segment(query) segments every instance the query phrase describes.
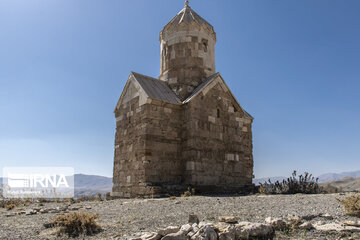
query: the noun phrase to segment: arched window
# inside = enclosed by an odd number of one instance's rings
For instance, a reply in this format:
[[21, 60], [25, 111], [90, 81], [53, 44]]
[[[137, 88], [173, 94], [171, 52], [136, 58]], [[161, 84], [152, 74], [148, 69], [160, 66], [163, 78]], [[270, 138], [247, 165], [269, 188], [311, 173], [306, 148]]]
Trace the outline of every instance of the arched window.
[[207, 52], [208, 48], [207, 43], [205, 42], [203, 42], [203, 51], [206, 52]]

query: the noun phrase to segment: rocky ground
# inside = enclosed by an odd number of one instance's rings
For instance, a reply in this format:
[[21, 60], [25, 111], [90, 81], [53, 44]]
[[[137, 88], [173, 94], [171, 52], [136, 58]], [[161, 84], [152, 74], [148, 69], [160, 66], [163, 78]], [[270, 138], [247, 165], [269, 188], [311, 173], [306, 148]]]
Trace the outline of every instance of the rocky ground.
[[[201, 221], [208, 222], [217, 222], [220, 216], [233, 216], [239, 221], [265, 223], [265, 219], [269, 217], [275, 218], [288, 219], [289, 215], [303, 217], [300, 221], [323, 225], [339, 223], [338, 227], [345, 221], [353, 221], [358, 219], [345, 215], [342, 207], [336, 199], [346, 197], [339, 194], [330, 194], [306, 195], [299, 194], [295, 195], [266, 195], [205, 197], [201, 196], [155, 199], [123, 199], [107, 201], [99, 201], [75, 203], [70, 205], [66, 203], [45, 203], [41, 206], [37, 203], [24, 207], [18, 207], [13, 210], [0, 209], [0, 239], [58, 239], [59, 237], [53, 234], [51, 229], [45, 229], [44, 224], [49, 222], [51, 218], [67, 212], [82, 211], [99, 214], [99, 223], [103, 228], [102, 232], [93, 236], [79, 237], [89, 239], [123, 239], [146, 232], [153, 232], [170, 225], [175, 226], [181, 226], [188, 222], [189, 214], [196, 214]], [[313, 230], [276, 230], [274, 239], [360, 239], [360, 233], [352, 231], [345, 231], [345, 227], [335, 231]]]

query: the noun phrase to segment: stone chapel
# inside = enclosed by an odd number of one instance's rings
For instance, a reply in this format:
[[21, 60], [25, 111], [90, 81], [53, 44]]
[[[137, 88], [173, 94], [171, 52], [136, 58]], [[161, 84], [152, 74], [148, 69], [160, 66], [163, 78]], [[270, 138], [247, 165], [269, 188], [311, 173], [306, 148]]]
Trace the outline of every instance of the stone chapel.
[[236, 99], [220, 74], [215, 71], [215, 52], [216, 34], [213, 27], [193, 10], [186, 0], [185, 7], [161, 30], [159, 39], [161, 48], [160, 65], [160, 76], [155, 78], [131, 72], [115, 109], [116, 127], [113, 178], [113, 190], [110, 196], [123, 198], [164, 196], [182, 192], [189, 187], [194, 188], [196, 192], [206, 194], [241, 193], [246, 192], [253, 188], [252, 122], [254, 118], [245, 111]]

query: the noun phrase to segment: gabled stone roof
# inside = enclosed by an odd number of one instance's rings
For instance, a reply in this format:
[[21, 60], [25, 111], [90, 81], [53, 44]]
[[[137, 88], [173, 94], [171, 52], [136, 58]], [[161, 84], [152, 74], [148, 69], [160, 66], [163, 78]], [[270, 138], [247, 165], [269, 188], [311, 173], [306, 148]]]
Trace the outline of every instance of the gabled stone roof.
[[[154, 99], [160, 100], [164, 102], [175, 104], [185, 104], [189, 102], [200, 93], [208, 87], [212, 88], [211, 83], [217, 79], [230, 93], [234, 100], [238, 106], [244, 113], [247, 118], [253, 119], [253, 117], [243, 109], [234, 96], [219, 73], [216, 73], [210, 76], [194, 90], [192, 94], [186, 99], [182, 102], [176, 95], [169, 87], [166, 82], [148, 76], [133, 72], [131, 72], [131, 76], [136, 80], [149, 98]], [[117, 107], [122, 99], [120, 97]]]
[[203, 82], [198, 86], [195, 89], [191, 95], [186, 99], [185, 99], [183, 103], [189, 102], [192, 98], [200, 92], [201, 92], [202, 89], [206, 86], [213, 80], [218, 76], [220, 75], [220, 73], [216, 73], [210, 76]]
[[180, 104], [181, 102], [179, 98], [176, 95], [169, 87], [166, 83], [160, 80], [144, 75], [133, 72], [131, 72], [131, 73], [149, 97], [153, 99], [157, 99], [165, 102], [177, 104]]
[[[229, 88], [225, 82], [222, 78], [220, 74], [221, 73], [215, 73], [207, 78], [204, 82], [199, 85], [188, 98], [183, 101], [183, 104], [189, 102], [197, 95], [203, 91], [208, 86], [214, 81], [219, 78], [221, 82], [227, 89], [230, 93], [230, 95], [231, 95], [238, 106], [244, 113], [245, 117], [252, 119], [254, 119], [250, 114], [243, 109], [234, 96]], [[211, 89], [211, 86], [210, 87]]]

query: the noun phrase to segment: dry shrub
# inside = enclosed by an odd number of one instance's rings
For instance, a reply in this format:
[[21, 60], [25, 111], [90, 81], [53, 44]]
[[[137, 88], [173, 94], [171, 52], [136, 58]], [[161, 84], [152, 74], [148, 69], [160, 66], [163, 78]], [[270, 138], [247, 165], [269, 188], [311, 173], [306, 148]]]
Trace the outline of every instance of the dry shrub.
[[258, 191], [260, 194], [268, 194], [269, 193], [266, 187], [262, 186], [259, 186]]
[[96, 219], [98, 219], [98, 214], [91, 214], [84, 212], [76, 212], [68, 214], [60, 215], [54, 218], [54, 219], [49, 226], [55, 227], [59, 227], [58, 234], [66, 234], [71, 237], [76, 237], [82, 234], [90, 235], [95, 234], [101, 231], [101, 227], [97, 224]]
[[113, 197], [112, 197], [110, 192], [107, 192], [105, 195], [105, 199], [108, 200], [113, 200]]
[[50, 200], [43, 198], [39, 198], [38, 201], [40, 203], [46, 203], [50, 202]]
[[332, 185], [328, 184], [322, 188], [322, 192], [325, 193], [338, 193], [343, 192], [343, 190], [341, 186], [340, 187], [336, 187]]
[[5, 208], [9, 210], [12, 210], [7, 207], [9, 206], [15, 206], [12, 209], [18, 206], [22, 206], [26, 204], [20, 199], [4, 199], [0, 201], [0, 208]]
[[99, 200], [99, 197], [97, 196], [88, 196], [84, 195], [82, 196], [81, 196], [78, 198], [76, 200], [77, 203], [89, 201], [95, 201]]
[[360, 217], [360, 194], [357, 194], [346, 198], [343, 200], [338, 199], [339, 202], [344, 206], [346, 214], [352, 216]]
[[186, 191], [180, 196], [183, 197], [190, 197], [191, 196], [191, 192], [190, 191]]
[[98, 200], [100, 201], [104, 201], [104, 199], [101, 193], [97, 193]]
[[188, 190], [184, 192], [181, 196], [182, 197], [189, 197], [193, 195], [195, 195], [195, 189], [190, 187], [188, 187]]
[[17, 206], [14, 204], [8, 204], [4, 207], [8, 210], [11, 210], [15, 208]]
[[281, 181], [283, 182], [277, 181], [273, 184], [270, 179], [264, 183], [260, 183], [259, 189], [260, 193], [271, 194], [295, 194], [299, 193], [306, 194], [317, 194], [322, 192], [321, 188], [318, 184], [318, 178], [315, 179], [312, 175], [306, 172], [302, 175], [297, 176], [297, 172], [293, 170], [292, 176], [288, 178]]
[[300, 217], [296, 216], [292, 216], [288, 218], [288, 230], [294, 231], [299, 228], [299, 224], [300, 226], [302, 222]]

